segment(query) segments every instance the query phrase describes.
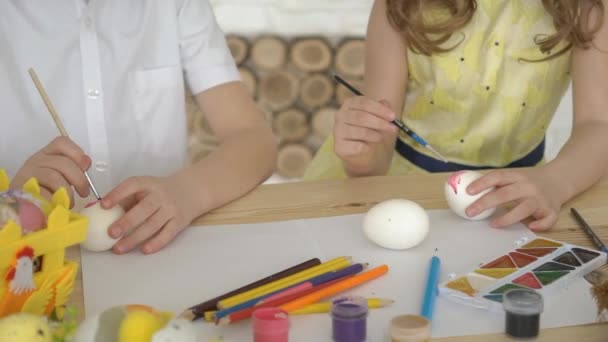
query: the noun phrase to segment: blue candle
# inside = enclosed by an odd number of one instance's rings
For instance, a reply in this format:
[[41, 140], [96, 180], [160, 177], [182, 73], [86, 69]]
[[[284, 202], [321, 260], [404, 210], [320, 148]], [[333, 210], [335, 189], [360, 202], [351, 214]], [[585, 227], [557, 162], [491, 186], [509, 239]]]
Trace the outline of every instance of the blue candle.
[[435, 301], [437, 295], [438, 289], [438, 284], [440, 273], [440, 260], [436, 255], [431, 258], [430, 264], [423, 301], [421, 315], [431, 321], [432, 319]]

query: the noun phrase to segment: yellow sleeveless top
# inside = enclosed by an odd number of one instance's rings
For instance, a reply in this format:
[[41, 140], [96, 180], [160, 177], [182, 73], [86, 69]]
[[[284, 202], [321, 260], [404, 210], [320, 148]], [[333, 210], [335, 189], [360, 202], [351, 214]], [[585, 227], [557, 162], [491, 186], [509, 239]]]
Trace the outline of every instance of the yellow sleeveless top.
[[[546, 12], [540, 0], [477, 0], [478, 7], [469, 24], [462, 30], [454, 34], [445, 47], [453, 46], [460, 42], [452, 51], [428, 57], [408, 50], [408, 80], [405, 104], [401, 117], [404, 123], [452, 162], [475, 166], [482, 165], [501, 167], [525, 156], [541, 143], [551, 120], [570, 81], [569, 71], [572, 57], [571, 51], [549, 61], [531, 62], [525, 60], [538, 60], [546, 57], [534, 41], [535, 37], [555, 33], [552, 17]], [[304, 176], [304, 180], [340, 178], [346, 177], [341, 161], [334, 153], [333, 136], [329, 136], [316, 154]], [[395, 151], [388, 175], [397, 175], [412, 172], [426, 172], [408, 161]], [[432, 154], [403, 133], [399, 138], [419, 152], [434, 158]], [[556, 52], [565, 47], [566, 42], [556, 46]]]

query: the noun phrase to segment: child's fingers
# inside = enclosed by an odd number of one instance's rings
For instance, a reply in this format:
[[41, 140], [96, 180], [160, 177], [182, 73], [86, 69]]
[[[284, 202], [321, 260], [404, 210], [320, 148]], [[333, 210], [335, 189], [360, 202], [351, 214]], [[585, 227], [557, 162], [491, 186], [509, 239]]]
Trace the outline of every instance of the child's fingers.
[[531, 215], [535, 211], [537, 207], [536, 202], [532, 199], [528, 199], [521, 202], [514, 208], [505, 214], [491, 221], [490, 225], [495, 228], [502, 228], [514, 224], [523, 220]]
[[83, 171], [87, 170], [90, 166], [91, 160], [84, 152], [80, 147], [67, 137], [57, 137], [48, 145], [42, 150], [43, 153], [49, 155], [63, 155], [68, 157], [74, 161], [79, 167]]
[[106, 209], [108, 209], [118, 204], [122, 201], [131, 196], [137, 193], [146, 189], [147, 181], [144, 177], [130, 177], [121, 183], [104, 196], [101, 202], [101, 206]]
[[73, 194], [72, 189], [69, 183], [63, 176], [60, 172], [53, 168], [41, 167], [37, 168], [33, 177], [35, 177], [41, 187], [47, 189], [50, 193], [54, 193], [62, 187], [66, 189], [70, 197], [70, 202], [73, 203]]
[[359, 141], [376, 143], [382, 141], [382, 135], [377, 131], [370, 129], [346, 124], [337, 129], [337, 138], [343, 140], [352, 140]]
[[541, 215], [537, 215], [539, 216], [534, 218], [538, 219], [530, 223], [528, 227], [532, 230], [539, 231], [547, 230], [551, 229], [557, 220], [558, 217], [556, 212], [547, 207], [542, 210]]
[[358, 110], [350, 110], [343, 115], [342, 119], [344, 123], [349, 125], [363, 127], [381, 131], [396, 132], [398, 128], [397, 126], [386, 120], [382, 118], [366, 112]]
[[132, 208], [124, 215], [109, 227], [109, 233], [112, 238], [117, 238], [123, 235], [130, 230], [141, 225], [160, 209], [158, 202], [153, 199], [152, 196], [146, 196], [145, 198]]
[[489, 188], [499, 186], [503, 186], [512, 183], [516, 182], [525, 178], [523, 174], [519, 172], [511, 170], [495, 170], [484, 175], [478, 179], [472, 182], [467, 188], [467, 193], [470, 195], [475, 195]]
[[379, 102], [362, 96], [349, 98], [345, 102], [345, 107], [354, 110], [364, 111], [379, 117], [387, 121], [391, 121], [395, 120], [396, 116], [393, 110]]
[[119, 241], [113, 248], [116, 253], [120, 254], [128, 252], [132, 250], [143, 242], [147, 240], [155, 234], [169, 221], [170, 217], [166, 211], [160, 209], [151, 216], [140, 226], [129, 235]]
[[475, 216], [484, 211], [491, 208], [494, 208], [502, 204], [510, 202], [523, 197], [527, 196], [528, 191], [525, 190], [525, 186], [521, 183], [514, 183], [496, 189], [485, 194], [467, 207], [466, 214], [471, 217]]
[[166, 223], [166, 224], [160, 232], [146, 243], [144, 245], [142, 248], [142, 253], [147, 254], [154, 253], [162, 248], [174, 239], [180, 231], [175, 219], [173, 219]]
[[83, 170], [71, 159], [62, 155], [43, 155], [39, 160], [39, 166], [55, 170], [60, 173], [70, 186], [73, 186], [74, 188], [81, 197], [86, 197], [89, 193], [89, 188]]
[[368, 153], [370, 148], [368, 145], [362, 142], [356, 141], [343, 140], [338, 143], [334, 144], [334, 150], [337, 155], [342, 158]]

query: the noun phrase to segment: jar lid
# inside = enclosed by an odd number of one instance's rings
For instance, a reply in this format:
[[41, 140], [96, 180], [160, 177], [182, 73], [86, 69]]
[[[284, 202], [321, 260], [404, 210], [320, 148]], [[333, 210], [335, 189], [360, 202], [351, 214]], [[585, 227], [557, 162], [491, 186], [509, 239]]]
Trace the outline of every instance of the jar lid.
[[331, 314], [334, 319], [351, 320], [356, 320], [361, 319], [367, 317], [368, 313], [368, 306], [367, 301], [365, 298], [354, 296], [346, 296], [335, 299], [332, 303]]
[[276, 308], [272, 308], [261, 308], [254, 311], [252, 315], [253, 321], [253, 331], [264, 334], [283, 334], [289, 331], [289, 324], [288, 315], [286, 311]]
[[390, 323], [390, 329], [391, 333], [394, 337], [409, 336], [413, 336], [423, 334], [430, 334], [431, 329], [431, 325], [430, 321], [426, 318], [422, 316], [416, 315], [401, 315], [393, 318]]
[[505, 292], [503, 296], [503, 306], [506, 311], [510, 313], [522, 315], [537, 315], [543, 312], [543, 298], [541, 294], [536, 291], [529, 289], [520, 288], [516, 289], [512, 289]]

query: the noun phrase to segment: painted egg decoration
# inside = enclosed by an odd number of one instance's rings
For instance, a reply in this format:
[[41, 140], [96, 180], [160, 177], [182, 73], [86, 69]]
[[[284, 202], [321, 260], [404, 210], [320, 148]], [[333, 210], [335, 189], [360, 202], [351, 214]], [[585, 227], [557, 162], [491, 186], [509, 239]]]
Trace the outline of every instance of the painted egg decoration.
[[133, 342], [196, 342], [197, 334], [192, 322], [179, 318], [174, 318], [172, 313], [165, 311], [160, 311], [153, 307], [146, 305], [131, 304], [116, 306], [106, 309], [98, 314], [89, 317], [78, 327], [72, 342], [95, 342], [100, 341]]
[[86, 239], [80, 244], [87, 250], [95, 252], [100, 252], [110, 250], [120, 238], [114, 238], [109, 235], [108, 228], [117, 220], [122, 217], [125, 213], [124, 209], [118, 205], [117, 205], [110, 209], [106, 209], [102, 208], [99, 202], [93, 202], [86, 206], [80, 213], [88, 218], [89, 220]]
[[6, 192], [0, 193], [0, 229], [6, 225], [9, 221], [13, 221], [21, 227], [24, 235], [43, 229], [46, 225], [46, 216], [42, 210], [42, 206], [38, 199], [25, 192], [17, 190], [11, 190]]
[[467, 192], [467, 187], [473, 182], [484, 175], [475, 171], [465, 170], [453, 173], [449, 176], [444, 185], [444, 192], [446, 200], [451, 210], [460, 217], [471, 220], [482, 220], [488, 218], [495, 212], [495, 208], [487, 209], [487, 210], [472, 217], [467, 216], [466, 209], [474, 202], [485, 194], [493, 190], [494, 188], [487, 189], [476, 195], [469, 195]]
[[424, 208], [412, 201], [404, 199], [391, 199], [380, 203], [371, 208], [366, 214], [363, 220], [363, 230], [368, 239], [381, 247], [389, 249], [400, 250], [408, 249], [416, 246], [422, 242], [428, 234], [429, 230], [429, 217]]

